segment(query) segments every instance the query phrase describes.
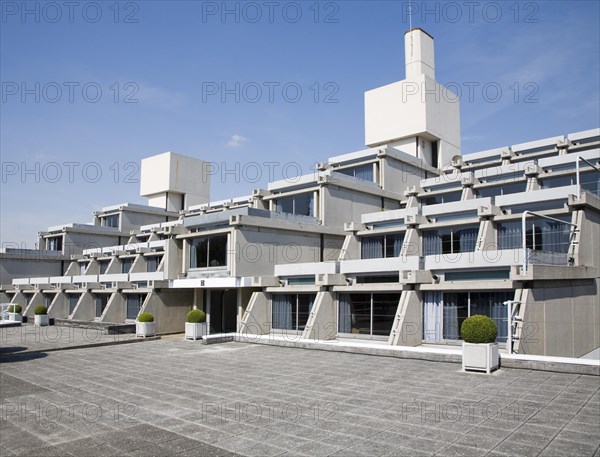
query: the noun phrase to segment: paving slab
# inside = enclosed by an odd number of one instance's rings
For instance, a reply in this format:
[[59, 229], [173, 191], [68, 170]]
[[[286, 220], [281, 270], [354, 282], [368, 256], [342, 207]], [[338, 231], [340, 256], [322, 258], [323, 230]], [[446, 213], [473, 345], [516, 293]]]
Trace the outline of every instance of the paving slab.
[[[36, 456], [175, 456], [222, 457], [334, 455], [345, 456], [394, 456], [549, 455], [597, 455], [600, 444], [600, 379], [596, 376], [532, 371], [505, 367], [490, 376], [460, 372], [454, 363], [426, 361], [233, 342], [210, 345], [170, 338], [135, 344], [122, 344], [57, 351], [3, 354], [0, 358], [0, 395], [2, 418], [0, 422], [0, 454]], [[560, 403], [567, 406], [561, 415]], [[520, 386], [512, 393], [511, 385]]]

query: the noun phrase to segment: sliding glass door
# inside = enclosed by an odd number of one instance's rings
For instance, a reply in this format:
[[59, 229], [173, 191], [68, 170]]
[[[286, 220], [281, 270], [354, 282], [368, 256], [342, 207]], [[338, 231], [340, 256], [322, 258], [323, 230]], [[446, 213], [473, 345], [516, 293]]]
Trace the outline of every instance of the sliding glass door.
[[400, 293], [364, 293], [360, 294], [340, 294], [338, 302], [338, 333], [348, 336], [377, 339], [383, 339], [388, 337], [391, 331], [398, 306], [400, 298]]

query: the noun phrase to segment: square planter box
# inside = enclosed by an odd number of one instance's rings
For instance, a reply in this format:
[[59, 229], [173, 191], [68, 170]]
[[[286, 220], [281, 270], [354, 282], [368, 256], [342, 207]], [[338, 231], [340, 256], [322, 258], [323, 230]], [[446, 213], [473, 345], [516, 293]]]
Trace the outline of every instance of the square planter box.
[[8, 320], [10, 321], [19, 322], [23, 322], [23, 317], [21, 313], [8, 313]]
[[462, 367], [463, 371], [467, 370], [482, 371], [489, 373], [499, 367], [499, 354], [498, 343], [476, 344], [463, 342], [463, 346]]
[[185, 322], [185, 338], [188, 339], [196, 340], [208, 334], [207, 322], [199, 323], [193, 323]]
[[42, 315], [35, 315], [34, 320], [34, 325], [37, 326], [48, 326], [49, 324], [49, 317], [46, 313]]
[[136, 322], [136, 337], [150, 337], [156, 335], [156, 322]]

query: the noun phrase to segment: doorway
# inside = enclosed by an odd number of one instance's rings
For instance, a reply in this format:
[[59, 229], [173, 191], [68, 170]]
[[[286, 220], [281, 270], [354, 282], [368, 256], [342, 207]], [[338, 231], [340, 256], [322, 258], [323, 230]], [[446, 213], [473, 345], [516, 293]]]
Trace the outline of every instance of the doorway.
[[217, 289], [209, 291], [210, 297], [209, 307], [210, 319], [210, 334], [234, 332], [237, 330], [237, 289]]

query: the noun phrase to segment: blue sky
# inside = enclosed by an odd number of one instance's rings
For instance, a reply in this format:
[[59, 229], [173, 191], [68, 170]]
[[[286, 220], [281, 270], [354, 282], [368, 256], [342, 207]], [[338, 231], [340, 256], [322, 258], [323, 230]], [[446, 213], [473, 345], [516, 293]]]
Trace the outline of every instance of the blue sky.
[[212, 200], [250, 193], [253, 188], [265, 187], [269, 178], [280, 179], [310, 172], [313, 165], [331, 156], [364, 149], [363, 92], [404, 78], [403, 35], [410, 25], [426, 29], [436, 40], [436, 80], [462, 89], [461, 120], [463, 154], [598, 127], [600, 123], [600, 3], [595, 1], [481, 2], [471, 8], [463, 2], [284, 2], [228, 2], [225, 10], [222, 2], [163, 1], [109, 2], [80, 2], [71, 8], [62, 2], [1, 2], [1, 7], [0, 77], [2, 84], [0, 123], [0, 147], [2, 164], [0, 240], [3, 246], [21, 245], [32, 249], [37, 231], [67, 222], [90, 222], [92, 210], [122, 202], [140, 203], [137, 164], [144, 157], [170, 150], [212, 161], [219, 169], [212, 181]]

